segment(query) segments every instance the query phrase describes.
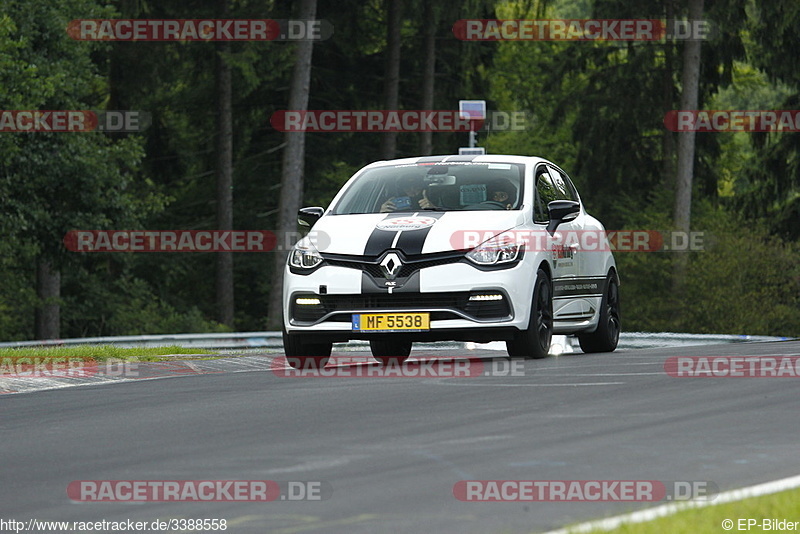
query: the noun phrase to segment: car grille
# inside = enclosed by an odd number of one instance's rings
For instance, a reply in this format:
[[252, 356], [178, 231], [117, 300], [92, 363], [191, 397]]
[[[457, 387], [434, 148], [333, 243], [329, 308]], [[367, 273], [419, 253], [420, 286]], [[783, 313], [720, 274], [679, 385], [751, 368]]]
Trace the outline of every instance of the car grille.
[[[398, 278], [406, 278], [421, 269], [460, 262], [464, 257], [464, 253], [456, 253], [448, 252], [443, 254], [430, 254], [413, 257], [402, 257], [403, 263], [396, 276]], [[361, 270], [367, 273], [374, 278], [385, 278], [379, 263], [383, 256], [369, 258], [365, 257], [324, 254], [325, 263], [329, 265]]]
[[431, 320], [464, 318], [465, 314], [469, 318], [481, 321], [488, 321], [508, 318], [510, 314], [510, 306], [507, 298], [497, 301], [470, 301], [469, 297], [477, 292], [422, 293], [407, 293], [348, 295], [307, 295], [320, 300], [320, 304], [308, 305], [297, 305], [296, 298], [305, 295], [295, 295], [291, 305], [292, 318], [296, 323], [313, 324], [328, 316], [327, 320], [335, 322], [350, 322], [350, 313], [367, 312], [374, 310], [397, 310], [420, 311], [432, 310]]

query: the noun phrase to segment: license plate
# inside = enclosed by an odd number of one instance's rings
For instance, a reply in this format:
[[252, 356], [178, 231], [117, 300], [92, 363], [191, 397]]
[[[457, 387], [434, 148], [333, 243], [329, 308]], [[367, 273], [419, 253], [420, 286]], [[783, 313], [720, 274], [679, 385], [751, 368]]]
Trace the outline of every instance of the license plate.
[[393, 332], [394, 331], [425, 331], [430, 329], [430, 322], [429, 313], [392, 313], [388, 314], [352, 314], [352, 329], [355, 331]]

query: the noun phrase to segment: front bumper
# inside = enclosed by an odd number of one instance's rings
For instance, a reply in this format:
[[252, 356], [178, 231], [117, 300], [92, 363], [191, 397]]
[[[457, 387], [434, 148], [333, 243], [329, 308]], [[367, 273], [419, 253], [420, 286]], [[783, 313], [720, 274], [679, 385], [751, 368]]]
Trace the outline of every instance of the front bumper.
[[[391, 292], [376, 285], [374, 277], [362, 270], [326, 264], [308, 275], [297, 275], [287, 268], [284, 280], [284, 327], [288, 333], [310, 333], [333, 340], [368, 339], [376, 335], [352, 330], [352, 315], [361, 313], [430, 312], [430, 331], [407, 333], [396, 332], [391, 335], [405, 336], [418, 340], [458, 340], [481, 341], [509, 339], [514, 332], [527, 327], [528, 322], [533, 278], [525, 262], [521, 262], [510, 268], [494, 270], [481, 270], [465, 262], [423, 268], [411, 275], [402, 287]], [[502, 300], [475, 300], [476, 295], [502, 295]], [[304, 299], [300, 305], [297, 299]]]

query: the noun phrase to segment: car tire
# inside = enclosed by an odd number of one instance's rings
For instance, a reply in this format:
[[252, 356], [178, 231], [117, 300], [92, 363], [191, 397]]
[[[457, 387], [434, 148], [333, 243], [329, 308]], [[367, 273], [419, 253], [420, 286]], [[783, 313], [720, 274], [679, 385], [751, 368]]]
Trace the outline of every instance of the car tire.
[[286, 357], [287, 364], [296, 369], [321, 369], [328, 363], [332, 349], [332, 342], [310, 342], [302, 338], [298, 335], [290, 335], [284, 330], [282, 334], [284, 350]]
[[549, 276], [543, 269], [538, 269], [532, 299], [532, 303], [528, 328], [515, 334], [514, 339], [506, 342], [508, 354], [512, 357], [521, 357], [527, 359], [539, 359], [547, 357], [552, 339], [553, 325], [552, 288]]
[[400, 340], [387, 337], [373, 338], [369, 341], [372, 354], [375, 359], [384, 366], [392, 364], [398, 365], [403, 363], [409, 357], [412, 346], [412, 341], [408, 340]]
[[598, 327], [592, 334], [579, 334], [578, 338], [581, 349], [586, 353], [611, 352], [616, 349], [621, 331], [619, 285], [615, 273], [610, 273], [607, 279], [606, 289], [602, 299]]

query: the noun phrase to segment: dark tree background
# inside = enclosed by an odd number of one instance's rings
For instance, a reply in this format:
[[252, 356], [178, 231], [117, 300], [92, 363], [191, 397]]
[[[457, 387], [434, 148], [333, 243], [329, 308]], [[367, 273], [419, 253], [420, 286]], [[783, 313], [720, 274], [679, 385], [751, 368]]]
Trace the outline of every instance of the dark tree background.
[[[486, 99], [490, 110], [526, 111], [531, 119], [525, 131], [481, 133], [478, 142], [490, 152], [545, 156], [563, 166], [577, 183], [589, 210], [611, 229], [693, 230], [705, 232], [706, 251], [687, 253], [618, 253], [627, 330], [800, 335], [800, 133], [700, 133], [692, 137], [666, 131], [663, 114], [696, 98], [698, 109], [800, 109], [800, 76], [792, 59], [800, 56], [800, 3], [780, 0], [547, 0], [505, 3], [488, 0], [468, 0], [459, 4], [410, 0], [331, 1], [165, 0], [160, 2], [77, 0], [5, 0], [0, 19], [0, 109], [82, 109], [141, 110], [152, 114], [152, 125], [141, 134], [0, 134], [0, 340], [225, 330], [261, 330], [278, 325], [281, 253], [200, 254], [67, 252], [61, 240], [74, 229], [224, 229], [293, 231], [295, 205], [325, 205], [355, 169], [384, 157], [453, 153], [467, 142], [465, 134], [396, 134], [337, 133], [288, 136], [269, 126], [273, 112], [307, 104], [308, 109], [456, 109], [458, 99]], [[277, 42], [88, 42], [71, 40], [65, 31], [69, 20], [84, 18], [293, 18], [312, 8], [335, 28], [332, 38], [312, 44]], [[517, 18], [686, 19], [693, 8], [716, 26], [714, 38], [701, 42], [468, 42], [455, 39], [451, 28], [458, 19]]]

